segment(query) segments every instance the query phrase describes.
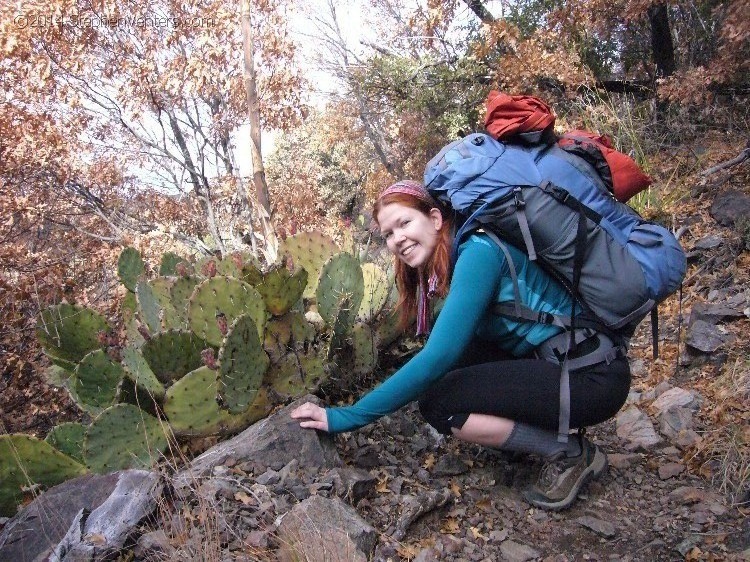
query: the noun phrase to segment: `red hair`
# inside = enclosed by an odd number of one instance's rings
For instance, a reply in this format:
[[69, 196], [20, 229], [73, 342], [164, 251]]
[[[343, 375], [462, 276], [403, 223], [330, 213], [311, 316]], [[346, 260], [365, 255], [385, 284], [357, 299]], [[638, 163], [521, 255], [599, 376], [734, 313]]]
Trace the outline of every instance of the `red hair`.
[[[420, 277], [425, 288], [430, 277], [434, 274], [437, 279], [437, 285], [435, 291], [436, 296], [443, 297], [447, 295], [450, 283], [450, 256], [452, 244], [452, 219], [439, 207], [443, 220], [436, 246], [428, 261], [421, 268], [414, 268], [408, 265], [395, 256], [395, 277], [399, 295], [397, 307], [399, 314], [399, 329], [406, 330], [416, 316], [418, 304], [417, 300]], [[433, 207], [423, 200], [411, 195], [403, 193], [387, 193], [378, 199], [373, 208], [373, 215], [375, 222], [379, 226], [377, 218], [382, 208], [390, 204], [397, 203], [418, 210], [427, 216]]]

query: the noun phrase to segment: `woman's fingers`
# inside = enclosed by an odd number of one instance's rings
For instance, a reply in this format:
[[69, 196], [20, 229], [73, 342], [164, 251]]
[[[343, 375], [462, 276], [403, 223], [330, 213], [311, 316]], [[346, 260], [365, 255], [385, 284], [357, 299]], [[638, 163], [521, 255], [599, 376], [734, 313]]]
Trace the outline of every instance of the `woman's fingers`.
[[300, 426], [303, 428], [310, 428], [324, 431], [328, 431], [327, 415], [325, 409], [313, 403], [308, 402], [291, 411], [291, 417], [295, 419], [301, 419]]

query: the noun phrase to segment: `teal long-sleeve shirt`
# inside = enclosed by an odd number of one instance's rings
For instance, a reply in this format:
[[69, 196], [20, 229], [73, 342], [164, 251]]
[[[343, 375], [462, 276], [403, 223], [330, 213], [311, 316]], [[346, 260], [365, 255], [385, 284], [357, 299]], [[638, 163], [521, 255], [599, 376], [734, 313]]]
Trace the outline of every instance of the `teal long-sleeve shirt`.
[[[417, 398], [432, 384], [449, 372], [475, 337], [497, 341], [499, 346], [517, 356], [521, 356], [531, 351], [540, 343], [559, 332], [559, 328], [527, 322], [521, 323], [492, 315], [490, 305], [496, 302], [513, 301], [513, 287], [506, 258], [499, 248], [485, 235], [477, 233], [461, 244], [448, 295], [432, 331], [423, 349], [394, 374], [350, 407], [326, 408], [329, 432], [336, 433], [356, 429], [398, 409]], [[569, 295], [553, 280], [517, 249], [507, 246], [518, 274], [519, 286], [524, 304], [535, 310], [570, 314], [571, 302]]]

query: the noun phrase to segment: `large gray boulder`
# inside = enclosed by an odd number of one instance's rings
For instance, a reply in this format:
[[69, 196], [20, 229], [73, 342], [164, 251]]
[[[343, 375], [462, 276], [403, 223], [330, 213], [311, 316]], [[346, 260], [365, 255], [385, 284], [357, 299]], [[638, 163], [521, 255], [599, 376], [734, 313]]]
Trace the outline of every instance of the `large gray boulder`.
[[174, 486], [178, 490], [194, 487], [197, 480], [210, 475], [215, 467], [230, 464], [240, 466], [244, 470], [259, 475], [270, 469], [279, 470], [293, 460], [297, 459], [301, 468], [307, 470], [327, 469], [340, 466], [342, 462], [337, 452], [331, 434], [300, 428], [299, 421], [291, 418], [290, 414], [292, 410], [303, 403], [308, 401], [320, 404], [319, 399], [311, 395], [307, 395], [257, 423], [230, 440], [220, 443], [194, 459], [187, 468], [178, 473], [174, 480]]

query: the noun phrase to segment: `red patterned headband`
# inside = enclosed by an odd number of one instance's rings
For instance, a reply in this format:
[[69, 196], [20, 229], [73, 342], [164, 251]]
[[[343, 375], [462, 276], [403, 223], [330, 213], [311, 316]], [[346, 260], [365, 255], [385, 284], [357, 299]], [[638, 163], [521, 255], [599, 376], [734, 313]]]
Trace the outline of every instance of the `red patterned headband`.
[[402, 180], [388, 187], [380, 194], [379, 199], [392, 194], [403, 194], [412, 196], [424, 202], [432, 208], [439, 206], [436, 202], [429, 194], [424, 186], [419, 182], [412, 180]]

